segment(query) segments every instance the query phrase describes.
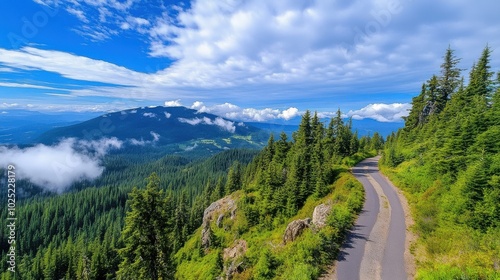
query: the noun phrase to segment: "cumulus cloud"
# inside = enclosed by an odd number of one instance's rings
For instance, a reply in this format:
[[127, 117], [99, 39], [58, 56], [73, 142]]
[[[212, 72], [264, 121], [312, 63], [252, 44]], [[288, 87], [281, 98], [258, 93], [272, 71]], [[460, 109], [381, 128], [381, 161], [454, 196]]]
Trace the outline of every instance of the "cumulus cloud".
[[231, 133], [234, 133], [236, 129], [234, 122], [226, 120], [222, 118], [218, 117], [213, 120], [207, 117], [202, 117], [204, 118], [196, 118], [190, 119], [182, 118], [178, 118], [178, 121], [182, 123], [186, 123], [192, 125], [204, 124], [205, 125], [214, 125], [218, 126], [222, 129], [227, 131]]
[[101, 163], [102, 157], [109, 151], [113, 149], [120, 149], [123, 143], [115, 138], [104, 138], [98, 141], [93, 141], [77, 140], [73, 138], [68, 138], [52, 146], [48, 146], [41, 144], [27, 148], [20, 148], [16, 147], [10, 148], [4, 146], [0, 146], [0, 164], [4, 166], [8, 164], [12, 164], [16, 166], [16, 174], [19, 179], [26, 179], [35, 184], [51, 191], [62, 192], [69, 186], [74, 183], [81, 180], [91, 180], [95, 179], [101, 175], [104, 169]]
[[167, 112], [164, 112], [165, 118], [169, 119], [171, 116], [171, 114]]
[[283, 111], [283, 112], [278, 115], [279, 118], [284, 118], [282, 119], [288, 120], [297, 116], [298, 116], [299, 112], [300, 111], [296, 108], [293, 107], [288, 109]]
[[346, 114], [354, 119], [362, 120], [360, 119], [370, 118], [382, 122], [398, 122], [403, 121], [402, 117], [408, 116], [409, 111], [411, 108], [411, 104], [407, 103], [379, 104], [370, 104], [363, 108], [358, 110], [351, 110]]
[[180, 103], [180, 99], [175, 100], [167, 101], [163, 104], [165, 104], [165, 107], [177, 107], [182, 106], [181, 101]]
[[274, 109], [270, 108], [261, 109], [249, 108], [242, 108], [236, 105], [229, 103], [220, 104], [211, 106], [206, 106], [203, 102], [199, 101], [195, 101], [190, 108], [196, 110], [201, 113], [205, 112], [215, 114], [229, 119], [247, 121], [256, 121], [260, 122], [272, 120], [279, 119], [289, 120], [300, 115], [300, 113], [298, 109], [294, 107], [291, 107], [285, 110]]
[[[99, 82], [104, 84], [84, 83], [66, 91], [76, 96], [100, 96], [141, 100], [164, 100], [182, 98], [191, 102], [197, 100], [222, 100], [256, 102], [254, 93], [259, 93], [259, 101], [298, 107], [301, 103], [318, 104], [318, 100], [336, 101], [347, 95], [354, 96], [354, 101], [387, 98], [386, 102], [407, 102], [419, 89], [421, 82], [429, 78], [439, 67], [444, 50], [449, 44], [457, 50], [456, 55], [463, 58], [460, 68], [469, 68], [487, 42], [494, 47], [500, 45], [500, 37], [492, 26], [498, 26], [500, 1], [415, 1], [363, 0], [343, 1], [318, 0], [305, 2], [280, 0], [272, 1], [197, 0], [188, 5], [148, 10], [147, 16], [139, 1], [110, 1], [36, 0], [44, 5], [57, 6], [83, 11], [89, 23], [81, 22], [85, 27], [75, 29], [95, 39], [105, 39], [126, 32], [134, 32], [138, 39], [149, 44], [149, 55], [157, 57], [168, 57], [172, 62], [169, 66], [141, 72], [108, 62], [66, 52], [28, 47], [17, 49], [0, 49], [0, 69], [34, 73], [43, 71], [57, 74], [68, 80]], [[492, 55], [492, 65], [498, 65], [499, 57], [495, 51]], [[256, 116], [275, 113], [267, 110]], [[403, 94], [395, 97], [389, 94], [395, 92]], [[45, 86], [42, 80], [36, 86]], [[249, 115], [256, 114], [250, 109]]]

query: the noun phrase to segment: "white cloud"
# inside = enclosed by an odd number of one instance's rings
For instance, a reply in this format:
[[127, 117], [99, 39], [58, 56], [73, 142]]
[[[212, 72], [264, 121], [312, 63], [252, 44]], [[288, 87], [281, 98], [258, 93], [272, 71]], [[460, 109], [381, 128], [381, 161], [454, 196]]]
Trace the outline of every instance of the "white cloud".
[[198, 147], [198, 145], [196, 142], [193, 146], [189, 146], [185, 148], [184, 147], [184, 151], [191, 151]]
[[218, 117], [213, 120], [207, 117], [202, 117], [204, 118], [196, 118], [190, 119], [182, 118], [178, 118], [178, 121], [182, 123], [186, 123], [192, 125], [204, 124], [207, 125], [214, 125], [218, 126], [222, 129], [227, 131], [231, 133], [235, 133], [236, 128], [234, 124], [234, 122], [226, 120], [222, 118]]
[[[496, 12], [500, 9], [500, 2], [490, 1], [469, 2], [465, 1], [410, 1], [370, 0], [337, 1], [319, 0], [302, 2], [281, 0], [271, 1], [198, 0], [189, 5], [148, 10], [145, 16], [141, 1], [95, 0], [78, 1], [70, 0], [34, 0], [38, 3], [83, 11], [90, 22], [77, 29], [82, 35], [100, 40], [117, 36], [123, 32], [136, 32], [137, 39], [149, 43], [151, 56], [168, 57], [173, 61], [168, 67], [157, 66], [155, 70], [142, 73], [108, 62], [59, 51], [43, 50], [31, 47], [18, 50], [0, 49], [0, 67], [30, 72], [41, 70], [59, 74], [68, 79], [107, 83], [119, 86], [83, 86], [69, 92], [77, 96], [99, 96], [148, 100], [165, 100], [181, 98], [187, 101], [226, 100], [232, 102], [258, 102], [254, 97], [258, 93], [260, 102], [307, 108], [321, 100], [335, 101], [340, 96], [350, 95], [367, 94], [362, 98], [389, 96], [384, 94], [397, 92], [401, 95], [385, 102], [406, 102], [419, 88], [420, 84], [438, 70], [442, 55], [448, 44], [457, 49], [457, 55], [464, 58], [460, 67], [469, 68], [487, 42], [493, 47], [500, 46], [498, 32], [499, 18]], [[272, 110], [258, 112], [250, 109], [247, 114], [263, 120], [276, 113]], [[498, 65], [499, 55], [496, 51], [492, 55], [493, 65]], [[288, 102], [300, 97], [302, 101]]]
[[156, 114], [149, 112], [145, 113], [142, 115], [146, 117], [155, 118], [156, 116]]
[[130, 16], [126, 19], [130, 22], [132, 22], [139, 26], [146, 26], [150, 25], [150, 22], [147, 20], [143, 18], [137, 17], [132, 17]]
[[178, 107], [183, 105], [180, 103], [180, 99], [176, 99], [178, 100], [166, 101], [165, 103], [165, 107]]
[[142, 139], [140, 140], [138, 140], [134, 138], [130, 139], [128, 139], [128, 140], [131, 145], [138, 146], [145, 146], [145, 145], [150, 143], [152, 141], [146, 141]]
[[203, 119], [199, 118], [190, 119], [182, 118], [178, 118], [178, 121], [182, 123], [186, 123], [192, 125], [197, 125], [203, 122]]
[[159, 141], [160, 137], [160, 134], [157, 133], [153, 131], [150, 132], [150, 133], [153, 137], [153, 142], [155, 142]]
[[143, 146], [151, 144], [153, 144], [156, 142], [158, 142], [161, 136], [157, 133], [153, 131], [150, 131], [150, 133], [153, 138], [152, 140], [145, 140], [142, 138], [139, 140], [134, 138], [130, 139], [127, 139], [128, 143], [135, 146]]
[[240, 108], [239, 106], [229, 103], [220, 104], [211, 106], [206, 106], [203, 102], [199, 101], [195, 101], [190, 108], [202, 112], [210, 113], [230, 119], [236, 120], [249, 121], [256, 121], [260, 122], [274, 120], [279, 119], [290, 120], [290, 119], [300, 115], [298, 108], [293, 107], [283, 110], [267, 108], [263, 109], [247, 108]]
[[20, 50], [14, 50], [0, 49], [0, 63], [15, 68], [41, 70], [58, 73], [67, 78], [86, 81], [91, 81], [131, 86], [143, 84], [142, 79], [146, 79], [147, 75], [133, 71], [123, 67], [100, 60], [96, 60], [63, 52], [57, 51], [43, 50], [31, 47], [25, 47]]
[[164, 112], [165, 118], [169, 119], [171, 116], [171, 114], [167, 112]]
[[361, 119], [370, 118], [382, 122], [397, 122], [402, 121], [402, 117], [407, 116], [411, 108], [411, 104], [407, 103], [379, 104], [370, 104], [363, 108], [359, 110], [352, 110], [347, 113], [347, 116], [351, 117], [354, 119]]
[[77, 140], [70, 138], [64, 140], [53, 146], [48, 146], [41, 144], [31, 147], [22, 149], [17, 147], [11, 148], [0, 146], [0, 164], [4, 166], [11, 164], [15, 165], [16, 169], [16, 174], [19, 179], [25, 179], [29, 180], [35, 184], [52, 191], [61, 192], [75, 182], [86, 179], [91, 180], [95, 179], [101, 175], [104, 169], [101, 164], [102, 157], [111, 149], [120, 149], [123, 143], [115, 138], [102, 139], [98, 141], [93, 141]]
[[213, 121], [213, 124], [218, 126], [227, 131], [231, 133], [235, 133], [236, 128], [233, 122], [226, 120], [223, 119], [219, 117]]
[[277, 116], [280, 118], [282, 118], [286, 120], [289, 120], [297, 116], [299, 116], [299, 110], [297, 108], [293, 107], [292, 107], [288, 109], [283, 111], [282, 113]]
[[1, 82], [0, 82], [0, 87], [7, 87], [22, 88], [26, 88], [43, 89], [58, 90], [57, 88], [44, 86], [30, 84], [22, 83]]
[[66, 11], [75, 16], [80, 20], [85, 23], [88, 23], [89, 21], [86, 17], [83, 11], [82, 10], [78, 10], [70, 7], [65, 9], [67, 10]]
[[131, 27], [131, 25], [127, 22], [123, 22], [120, 26], [121, 29], [126, 30], [130, 29]]

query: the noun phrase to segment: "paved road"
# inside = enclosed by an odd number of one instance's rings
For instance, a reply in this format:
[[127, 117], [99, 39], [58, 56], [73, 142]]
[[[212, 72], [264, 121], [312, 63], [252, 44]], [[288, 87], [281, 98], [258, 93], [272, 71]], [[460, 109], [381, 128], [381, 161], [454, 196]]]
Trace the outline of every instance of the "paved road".
[[342, 280], [373, 279], [402, 280], [407, 278], [404, 256], [406, 231], [404, 213], [396, 191], [379, 172], [377, 165], [379, 157], [375, 157], [363, 161], [352, 169], [353, 174], [364, 186], [366, 199], [363, 209], [355, 225], [342, 248], [337, 261], [334, 279]]

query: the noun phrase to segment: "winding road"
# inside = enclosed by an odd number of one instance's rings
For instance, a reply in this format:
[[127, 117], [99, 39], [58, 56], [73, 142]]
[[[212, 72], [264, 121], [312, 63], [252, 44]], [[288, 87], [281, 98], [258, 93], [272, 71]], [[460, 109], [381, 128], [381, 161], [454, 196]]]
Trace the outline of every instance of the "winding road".
[[323, 279], [354, 280], [375, 280], [379, 279], [396, 280], [411, 279], [407, 270], [405, 260], [405, 249], [408, 256], [409, 254], [406, 237], [405, 213], [396, 189], [378, 170], [378, 164], [379, 156], [362, 161], [352, 169], [352, 174], [364, 185], [366, 201], [354, 227], [349, 234], [346, 241], [342, 247], [336, 262], [335, 271], [331, 276], [322, 278]]

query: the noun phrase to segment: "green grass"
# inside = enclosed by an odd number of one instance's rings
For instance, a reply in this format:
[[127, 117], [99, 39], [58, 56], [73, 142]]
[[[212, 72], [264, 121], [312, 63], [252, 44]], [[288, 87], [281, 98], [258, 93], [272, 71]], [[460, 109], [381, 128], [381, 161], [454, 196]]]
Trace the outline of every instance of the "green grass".
[[[462, 189], [467, 183], [463, 174], [459, 175], [455, 181], [445, 176], [437, 178], [429, 164], [424, 164], [415, 158], [406, 161], [394, 168], [381, 165], [382, 172], [388, 176], [394, 184], [403, 190], [410, 204], [412, 215], [415, 221], [414, 231], [418, 235], [418, 239], [413, 248], [417, 263], [417, 279], [500, 279], [500, 229], [492, 230], [485, 232], [471, 228], [466, 222], [471, 216], [465, 209], [466, 198], [462, 195]], [[406, 150], [408, 154], [412, 151]]]
[[[175, 255], [178, 264], [176, 279], [212, 279], [222, 274], [220, 263], [222, 248], [230, 246], [234, 240], [240, 238], [247, 241], [248, 249], [245, 255], [238, 260], [243, 262], [244, 271], [235, 275], [233, 279], [316, 279], [321, 274], [322, 270], [333, 262], [344, 239], [346, 230], [352, 225], [357, 214], [361, 210], [364, 199], [364, 193], [362, 185], [348, 172], [342, 172], [331, 187], [331, 192], [326, 196], [322, 198], [309, 197], [304, 205], [295, 216], [289, 219], [275, 219], [274, 227], [270, 229], [257, 225], [251, 228], [245, 227], [246, 219], [242, 211], [237, 211], [237, 216], [235, 220], [224, 219], [222, 228], [217, 228], [212, 222], [212, 228], [221, 245], [220, 249], [215, 248], [205, 252], [200, 249], [201, 230], [197, 231], [180, 251]], [[291, 221], [311, 217], [315, 207], [322, 203], [328, 203], [332, 205], [332, 211], [326, 226], [319, 230], [308, 228], [293, 242], [283, 244], [282, 237], [286, 227]], [[246, 229], [241, 233], [241, 228]]]

